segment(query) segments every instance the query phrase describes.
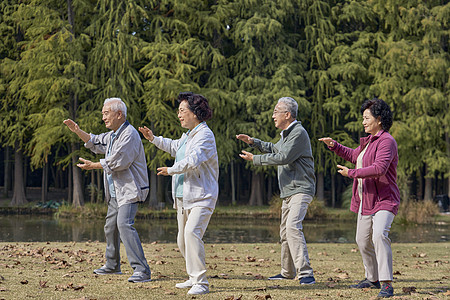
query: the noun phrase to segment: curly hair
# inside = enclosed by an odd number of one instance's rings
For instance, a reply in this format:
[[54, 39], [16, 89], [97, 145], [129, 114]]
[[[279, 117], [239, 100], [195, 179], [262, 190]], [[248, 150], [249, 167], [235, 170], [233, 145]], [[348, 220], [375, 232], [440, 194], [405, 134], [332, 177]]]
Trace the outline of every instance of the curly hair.
[[381, 125], [383, 130], [388, 131], [391, 127], [393, 123], [393, 115], [389, 106], [384, 100], [376, 98], [374, 98], [370, 100], [366, 100], [362, 105], [360, 111], [362, 115], [366, 109], [369, 109], [372, 115], [376, 118], [380, 117], [380, 119]]
[[200, 122], [205, 121], [206, 121], [212, 118], [212, 111], [210, 107], [209, 108], [208, 100], [203, 96], [199, 94], [195, 94], [191, 92], [180, 92], [177, 99], [180, 104], [183, 101], [187, 101], [189, 109], [195, 114], [197, 118]]

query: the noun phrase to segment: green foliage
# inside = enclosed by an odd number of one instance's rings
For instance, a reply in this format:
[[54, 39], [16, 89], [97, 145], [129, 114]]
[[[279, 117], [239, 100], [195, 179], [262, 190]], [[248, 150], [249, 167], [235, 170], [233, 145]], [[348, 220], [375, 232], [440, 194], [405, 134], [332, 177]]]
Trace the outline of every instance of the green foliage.
[[[348, 147], [355, 147], [363, 133], [359, 108], [364, 100], [376, 96], [388, 101], [394, 113], [394, 125], [390, 131], [397, 141], [400, 159], [398, 169], [400, 182], [409, 182], [404, 178], [427, 170], [420, 176], [450, 175], [449, 142], [450, 109], [449, 94], [449, 27], [450, 5], [447, 1], [377, 0], [330, 1], [326, 0], [286, 1], [239, 0], [235, 1], [149, 0], [65, 1], [5, 0], [0, 3], [0, 138], [2, 145], [23, 148], [33, 168], [39, 168], [55, 156], [55, 164], [69, 165], [72, 155], [99, 159], [83, 149], [74, 152], [70, 145], [80, 140], [61, 123], [64, 118], [72, 118], [87, 132], [99, 133], [105, 131], [100, 112], [105, 97], [121, 97], [128, 105], [128, 118], [135, 127], [145, 125], [152, 128], [155, 134], [177, 139], [183, 131], [177, 118], [176, 96], [181, 91], [191, 91], [206, 95], [214, 112], [213, 119], [207, 122], [216, 135], [220, 166], [225, 170], [235, 160], [253, 170], [252, 164], [239, 160], [237, 153], [246, 146], [235, 139], [235, 134], [244, 133], [273, 143], [280, 138], [271, 118], [275, 103], [281, 96], [291, 96], [299, 102], [299, 118], [310, 135], [317, 173], [336, 174], [336, 164], [344, 162], [317, 140], [321, 137], [330, 136]], [[172, 158], [144, 140], [149, 169], [170, 164]], [[257, 168], [263, 172], [275, 177], [275, 168]]]

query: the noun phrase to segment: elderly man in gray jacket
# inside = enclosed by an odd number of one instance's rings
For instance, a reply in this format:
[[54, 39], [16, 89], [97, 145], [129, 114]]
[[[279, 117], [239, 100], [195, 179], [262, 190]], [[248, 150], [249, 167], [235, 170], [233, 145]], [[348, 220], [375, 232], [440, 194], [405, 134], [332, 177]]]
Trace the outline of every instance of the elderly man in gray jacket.
[[71, 131], [76, 133], [85, 143], [85, 147], [98, 154], [105, 154], [105, 158], [96, 163], [82, 158], [77, 166], [84, 170], [103, 169], [104, 173], [105, 196], [108, 203], [108, 210], [104, 229], [106, 240], [106, 264], [98, 269], [94, 270], [95, 274], [103, 275], [112, 274], [121, 274], [120, 261], [120, 240], [124, 243], [128, 259], [134, 273], [127, 281], [132, 282], [146, 282], [151, 280], [151, 273], [137, 232], [134, 226], [134, 219], [138, 209], [138, 203], [145, 201], [149, 191], [148, 173], [143, 145], [139, 133], [126, 119], [127, 108], [124, 102], [119, 98], [110, 98], [105, 100], [102, 112], [104, 124], [110, 131], [99, 135], [89, 134], [84, 131], [72, 120], [68, 119], [63, 121]]
[[268, 278], [272, 280], [293, 279], [297, 275], [301, 284], [314, 284], [315, 280], [310, 263], [305, 239], [303, 233], [302, 222], [307, 212], [308, 206], [312, 200], [315, 193], [315, 184], [314, 163], [309, 136], [300, 121], [296, 120], [298, 108], [297, 102], [288, 96], [279, 99], [272, 116], [277, 128], [282, 129], [281, 138], [276, 144], [268, 143], [241, 133], [235, 137], [266, 154], [255, 155], [244, 150], [240, 155], [244, 160], [253, 161], [253, 165], [278, 165], [278, 181], [282, 200], [282, 212], [280, 229], [281, 247], [281, 273]]

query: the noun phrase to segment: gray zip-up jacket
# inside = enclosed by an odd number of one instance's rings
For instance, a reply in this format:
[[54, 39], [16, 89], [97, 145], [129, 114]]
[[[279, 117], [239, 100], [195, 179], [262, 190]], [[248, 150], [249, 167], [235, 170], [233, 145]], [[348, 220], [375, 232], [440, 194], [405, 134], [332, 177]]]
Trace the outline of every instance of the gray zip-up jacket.
[[[193, 130], [187, 136], [185, 132], [180, 139], [174, 140], [160, 136], [155, 136], [152, 142], [158, 148], [171, 154], [175, 158], [181, 142], [187, 137], [185, 152], [185, 156], [182, 160], [175, 162], [173, 166], [168, 168], [169, 175], [180, 174], [184, 174], [183, 189], [183, 209], [190, 209], [193, 207], [207, 207], [214, 210], [218, 196], [218, 179], [219, 173], [218, 158], [214, 134], [207, 125], [206, 122], [202, 122], [198, 127]], [[172, 195], [174, 202], [174, 207], [176, 203], [175, 178], [176, 177], [172, 176]]]
[[300, 120], [282, 132], [282, 139], [275, 144], [267, 142], [254, 138], [254, 144], [251, 146], [266, 154], [252, 156], [254, 165], [278, 165], [278, 182], [281, 193], [280, 197], [285, 198], [300, 193], [307, 194], [313, 196], [315, 195], [315, 184], [314, 161], [312, 153], [309, 135], [302, 125]]
[[[105, 197], [109, 203], [110, 197], [109, 186], [106, 175], [111, 174], [114, 184], [117, 202], [119, 207], [128, 203], [141, 202], [145, 201], [149, 191], [149, 186], [147, 166], [143, 145], [139, 133], [127, 120], [117, 133], [117, 136], [113, 142], [110, 155], [99, 161], [104, 169], [104, 175]], [[84, 146], [96, 154], [106, 154], [111, 142], [112, 131], [97, 135], [91, 134], [91, 139]]]

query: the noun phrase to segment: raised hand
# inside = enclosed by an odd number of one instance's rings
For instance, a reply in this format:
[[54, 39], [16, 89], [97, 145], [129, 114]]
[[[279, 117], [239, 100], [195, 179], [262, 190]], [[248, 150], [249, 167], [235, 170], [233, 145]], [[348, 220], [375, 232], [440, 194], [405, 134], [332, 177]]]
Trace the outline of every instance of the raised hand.
[[323, 137], [325, 138], [320, 138], [319, 141], [321, 141], [325, 143], [328, 147], [332, 147], [334, 146], [334, 142], [332, 138], [328, 137]]
[[76, 124], [73, 120], [69, 119], [64, 120], [63, 122], [72, 132], [76, 132], [80, 129], [77, 123]]
[[240, 134], [236, 135], [236, 137], [237, 139], [242, 141], [250, 145], [252, 145], [254, 142], [253, 138], [250, 137], [250, 136], [243, 134]]
[[143, 127], [139, 127], [138, 130], [143, 134], [144, 138], [145, 138], [150, 141], [153, 141], [154, 137], [154, 135], [152, 131], [153, 130], [151, 130], [145, 126]]

